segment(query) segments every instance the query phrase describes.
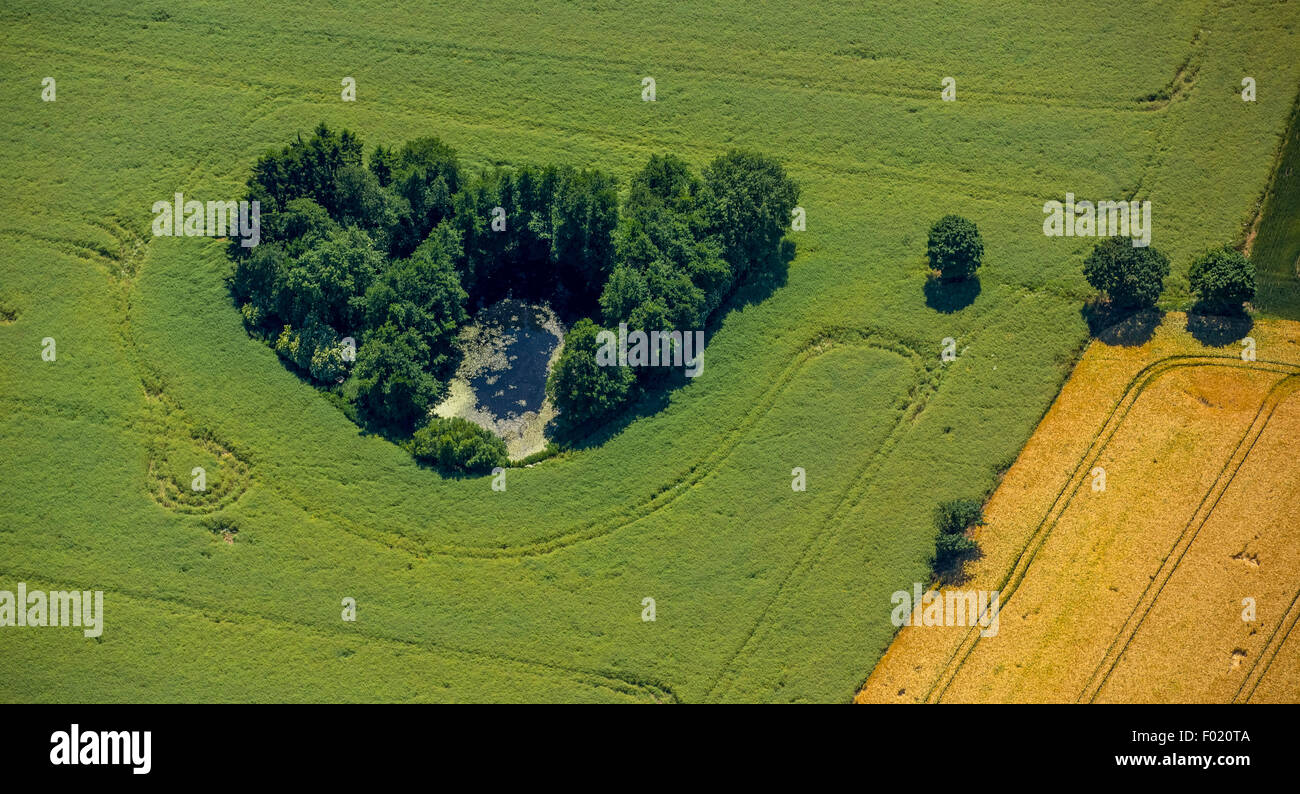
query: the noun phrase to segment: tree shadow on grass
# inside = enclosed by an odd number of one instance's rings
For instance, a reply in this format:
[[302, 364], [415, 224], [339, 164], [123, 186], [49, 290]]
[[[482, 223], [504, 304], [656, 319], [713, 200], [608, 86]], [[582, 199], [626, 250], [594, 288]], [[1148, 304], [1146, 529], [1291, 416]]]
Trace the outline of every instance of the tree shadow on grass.
[[1163, 320], [1164, 312], [1154, 308], [1134, 310], [1116, 307], [1107, 302], [1093, 300], [1081, 308], [1080, 313], [1087, 324], [1091, 335], [1096, 339], [1108, 345], [1129, 347], [1140, 346], [1150, 341]]
[[945, 280], [932, 273], [927, 279], [923, 289], [928, 307], [945, 314], [954, 313], [972, 304], [981, 291], [981, 284], [978, 276], [960, 280]]
[[1238, 341], [1247, 335], [1253, 327], [1253, 318], [1239, 307], [1235, 312], [1198, 303], [1187, 315], [1186, 330], [1201, 344], [1210, 347], [1222, 347]]

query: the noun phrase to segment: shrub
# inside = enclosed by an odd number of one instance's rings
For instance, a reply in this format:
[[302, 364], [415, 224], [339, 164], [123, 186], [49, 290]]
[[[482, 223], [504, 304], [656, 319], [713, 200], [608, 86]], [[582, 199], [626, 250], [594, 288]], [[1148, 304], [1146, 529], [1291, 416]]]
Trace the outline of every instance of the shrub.
[[966, 559], [978, 551], [978, 545], [964, 533], [967, 529], [983, 523], [982, 507], [979, 502], [969, 499], [955, 499], [940, 504], [935, 513], [935, 525], [938, 532], [935, 543], [935, 551], [931, 559], [931, 567], [936, 576], [942, 577], [946, 573], [959, 569]]
[[411, 443], [411, 452], [417, 460], [436, 466], [445, 471], [463, 473], [478, 473], [490, 471], [494, 467], [507, 465], [508, 457], [506, 445], [498, 436], [471, 422], [459, 417], [435, 417], [426, 425], [415, 431]]
[[940, 272], [943, 279], [951, 281], [970, 278], [981, 265], [984, 248], [982, 238], [974, 221], [956, 215], [947, 215], [937, 221], [930, 229], [927, 246], [927, 254], [931, 267]]
[[1134, 247], [1126, 237], [1110, 237], [1099, 242], [1085, 260], [1083, 272], [1089, 284], [1106, 295], [1110, 302], [1117, 308], [1132, 309], [1148, 308], [1154, 305], [1163, 290], [1163, 282], [1170, 272], [1169, 259], [1152, 246]]
[[973, 499], [955, 499], [940, 504], [936, 510], [935, 519], [935, 527], [943, 534], [960, 533], [973, 526], [983, 524], [982, 506]]
[[936, 540], [936, 547], [934, 556], [932, 560], [932, 568], [937, 575], [952, 569], [978, 550], [976, 542], [960, 532], [953, 534], [940, 534]]
[[1254, 265], [1240, 252], [1228, 246], [1205, 252], [1193, 262], [1189, 270], [1190, 287], [1207, 309], [1221, 311], [1238, 311], [1243, 303], [1254, 299], [1256, 286]]

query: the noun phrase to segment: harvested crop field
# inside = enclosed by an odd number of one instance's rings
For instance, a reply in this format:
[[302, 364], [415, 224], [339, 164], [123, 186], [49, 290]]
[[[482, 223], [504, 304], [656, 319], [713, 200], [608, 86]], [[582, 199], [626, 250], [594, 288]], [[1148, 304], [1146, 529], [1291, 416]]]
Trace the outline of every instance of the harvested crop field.
[[1123, 347], [1094, 342], [987, 506], [985, 525], [974, 532], [985, 554], [968, 565], [969, 579], [957, 587], [1001, 591], [998, 631], [988, 637], [969, 627], [904, 627], [857, 697], [858, 702], [1244, 702], [1297, 701], [1300, 644], [1289, 638], [1300, 612], [1300, 527], [1293, 518], [1300, 485], [1294, 475], [1293, 442], [1300, 429], [1300, 323], [1264, 320], [1248, 331], [1256, 346], [1256, 361], [1243, 361], [1241, 343], [1207, 348], [1187, 333], [1185, 315], [1170, 313], [1146, 345]]

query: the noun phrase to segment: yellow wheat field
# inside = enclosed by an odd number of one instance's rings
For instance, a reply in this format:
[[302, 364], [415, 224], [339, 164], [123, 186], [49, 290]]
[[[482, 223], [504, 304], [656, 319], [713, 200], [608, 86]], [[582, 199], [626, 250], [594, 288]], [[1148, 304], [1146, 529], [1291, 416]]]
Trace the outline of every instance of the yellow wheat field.
[[971, 578], [959, 588], [1001, 591], [998, 632], [990, 637], [965, 627], [904, 627], [856, 697], [860, 702], [1300, 702], [1300, 639], [1293, 630], [1300, 613], [1300, 350], [1300, 323], [1260, 320], [1247, 333], [1255, 342], [1256, 360], [1243, 361], [1241, 343], [1207, 348], [1187, 333], [1185, 315], [1168, 314], [1150, 342], [1133, 348], [1093, 343], [985, 509], [987, 524], [974, 532], [984, 555], [966, 566]]

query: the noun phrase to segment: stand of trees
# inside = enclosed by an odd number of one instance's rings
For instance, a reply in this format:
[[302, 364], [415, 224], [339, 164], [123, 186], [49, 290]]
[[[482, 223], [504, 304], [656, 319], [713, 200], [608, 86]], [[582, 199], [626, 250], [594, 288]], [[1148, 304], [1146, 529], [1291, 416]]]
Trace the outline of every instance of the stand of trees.
[[[755, 153], [729, 153], [716, 159], [697, 177], [682, 159], [655, 155], [631, 181], [621, 204], [615, 180], [605, 172], [559, 165], [488, 169], [467, 175], [452, 148], [433, 136], [397, 148], [376, 147], [367, 159], [357, 136], [319, 125], [309, 137], [259, 157], [247, 184], [247, 199], [261, 202], [262, 242], [251, 250], [232, 241], [230, 287], [249, 331], [265, 338], [283, 358], [314, 383], [341, 391], [368, 426], [403, 438], [427, 423], [430, 407], [445, 394], [445, 383], [457, 364], [454, 337], [474, 312], [507, 296], [550, 303], [566, 319], [593, 318], [613, 327], [626, 322], [632, 330], [698, 330], [744, 279], [777, 263], [798, 190], [777, 161]], [[575, 324], [547, 390], [573, 427], [609, 418], [654, 376], [620, 368], [595, 368], [595, 338], [600, 329], [592, 319]], [[439, 438], [461, 438], [466, 430], [439, 426]], [[429, 454], [428, 432], [420, 448]]]

